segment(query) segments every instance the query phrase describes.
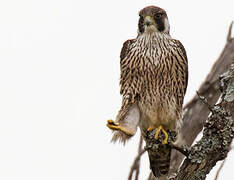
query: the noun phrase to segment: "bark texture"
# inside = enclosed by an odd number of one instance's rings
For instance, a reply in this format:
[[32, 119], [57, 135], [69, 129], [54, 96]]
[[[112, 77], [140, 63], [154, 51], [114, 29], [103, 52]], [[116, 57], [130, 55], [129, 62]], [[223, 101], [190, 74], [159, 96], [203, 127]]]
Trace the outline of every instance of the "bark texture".
[[203, 135], [202, 139], [190, 148], [188, 156], [183, 163], [175, 179], [178, 180], [202, 180], [206, 178], [206, 176], [215, 165], [217, 161], [222, 160], [226, 157], [230, 149], [230, 145], [232, 141], [234, 133], [233, 131], [234, 109], [234, 64], [232, 64], [228, 72], [227, 72], [221, 76], [220, 85], [221, 93], [222, 91], [220, 102], [211, 109], [212, 113], [208, 118], [208, 119], [205, 123], [204, 128]]
[[[211, 105], [215, 104], [220, 96], [221, 92], [219, 89], [219, 76], [226, 72], [230, 66], [234, 61], [234, 38], [231, 37], [232, 27], [232, 23], [231, 23], [227, 37], [227, 41], [223, 51], [218, 59], [214, 64], [210, 72], [207, 76], [205, 80], [200, 87], [198, 91], [200, 95], [204, 96]], [[191, 101], [184, 106], [183, 115], [183, 124], [181, 130], [180, 137], [184, 144], [190, 147], [199, 133], [202, 129], [204, 125], [206, 119], [207, 119], [210, 112], [206, 104], [201, 101], [197, 95], [194, 95]], [[171, 159], [171, 172], [176, 173], [184, 157], [182, 154], [177, 151], [173, 151]]]

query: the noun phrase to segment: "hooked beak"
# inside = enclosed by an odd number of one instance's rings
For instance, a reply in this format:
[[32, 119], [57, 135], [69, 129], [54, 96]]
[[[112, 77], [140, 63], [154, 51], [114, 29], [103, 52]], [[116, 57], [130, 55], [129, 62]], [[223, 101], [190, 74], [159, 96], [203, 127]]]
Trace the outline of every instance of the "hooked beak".
[[146, 16], [144, 20], [145, 25], [148, 26], [152, 25], [153, 23], [153, 18], [150, 16]]

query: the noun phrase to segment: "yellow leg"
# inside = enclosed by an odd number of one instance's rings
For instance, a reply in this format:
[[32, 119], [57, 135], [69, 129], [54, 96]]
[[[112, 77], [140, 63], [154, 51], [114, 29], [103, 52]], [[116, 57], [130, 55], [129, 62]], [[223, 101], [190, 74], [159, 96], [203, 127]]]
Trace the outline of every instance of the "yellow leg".
[[120, 126], [119, 123], [117, 123], [112, 120], [108, 120], [107, 123], [107, 127], [113, 130], [117, 130], [122, 132], [126, 134], [126, 135], [133, 136], [134, 134], [132, 131], [123, 126]]
[[157, 141], [159, 134], [161, 130], [165, 136], [165, 138], [162, 142], [162, 144], [167, 144], [168, 140], [168, 135], [166, 131], [165, 131], [161, 125], [157, 128], [157, 130], [154, 137]]

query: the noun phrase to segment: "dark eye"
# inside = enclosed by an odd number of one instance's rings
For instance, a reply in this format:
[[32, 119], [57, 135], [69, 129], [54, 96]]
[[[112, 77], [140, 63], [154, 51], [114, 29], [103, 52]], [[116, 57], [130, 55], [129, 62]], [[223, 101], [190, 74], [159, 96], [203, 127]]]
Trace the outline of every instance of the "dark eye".
[[144, 21], [143, 16], [139, 15], [139, 21], [142, 21], [140, 22]]
[[155, 16], [155, 18], [159, 19], [160, 17], [161, 19], [162, 14], [161, 13], [157, 13]]

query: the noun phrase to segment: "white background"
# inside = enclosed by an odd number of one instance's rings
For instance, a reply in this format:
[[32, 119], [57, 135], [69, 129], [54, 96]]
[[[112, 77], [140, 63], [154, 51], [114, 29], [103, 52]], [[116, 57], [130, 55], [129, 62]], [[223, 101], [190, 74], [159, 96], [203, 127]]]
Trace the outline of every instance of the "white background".
[[[193, 96], [214, 62], [220, 54], [224, 46], [229, 25], [234, 18], [234, 2], [229, 0], [216, 1], [212, 0], [175, 0], [171, 1], [167, 0], [150, 1], [142, 0], [100, 0], [96, 1], [64, 0], [9, 0], [0, 2], [0, 180], [91, 180], [95, 179], [106, 180], [121, 180], [126, 179], [132, 162], [136, 154], [139, 132], [125, 147], [119, 144], [110, 144], [111, 132], [106, 126], [106, 120], [115, 117], [120, 107], [121, 99], [119, 92], [119, 56], [122, 45], [125, 40], [136, 37], [138, 16], [138, 11], [147, 5], [152, 4], [160, 6], [167, 11], [171, 27], [171, 36], [182, 41], [186, 49], [189, 62], [189, 81], [186, 98], [186, 102]], [[220, 175], [222, 180], [231, 179], [234, 160], [232, 152]], [[142, 180], [148, 176], [149, 170], [147, 155], [144, 155], [140, 178]], [[208, 180], [212, 180], [216, 170], [212, 170]]]

